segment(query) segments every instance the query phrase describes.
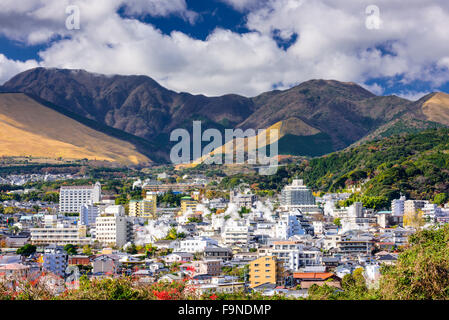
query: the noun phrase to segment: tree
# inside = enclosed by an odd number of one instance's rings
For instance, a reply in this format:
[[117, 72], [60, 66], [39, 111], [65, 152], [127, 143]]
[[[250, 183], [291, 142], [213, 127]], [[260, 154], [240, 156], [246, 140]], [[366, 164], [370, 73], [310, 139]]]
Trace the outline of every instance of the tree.
[[341, 221], [341, 219], [339, 218], [335, 218], [333, 222], [336, 226], [340, 228], [342, 226]]
[[88, 255], [88, 256], [92, 255], [92, 251], [89, 245], [84, 245], [83, 248], [83, 254]]
[[438, 193], [434, 198], [433, 202], [438, 205], [443, 205], [449, 201], [449, 197], [448, 194], [444, 193]]
[[75, 255], [77, 254], [77, 250], [76, 246], [75, 246], [72, 244], [68, 244], [64, 246], [64, 250], [66, 251], [68, 255]]
[[409, 248], [399, 255], [396, 265], [392, 266], [386, 266], [381, 270], [382, 276], [380, 282], [380, 293], [382, 299], [405, 300], [445, 300], [449, 299], [449, 252], [448, 248], [449, 238], [449, 225], [447, 224], [442, 227], [435, 227], [417, 232], [409, 237]]
[[21, 255], [24, 256], [29, 256], [36, 252], [36, 246], [29, 244], [27, 244], [17, 250], [16, 253]]

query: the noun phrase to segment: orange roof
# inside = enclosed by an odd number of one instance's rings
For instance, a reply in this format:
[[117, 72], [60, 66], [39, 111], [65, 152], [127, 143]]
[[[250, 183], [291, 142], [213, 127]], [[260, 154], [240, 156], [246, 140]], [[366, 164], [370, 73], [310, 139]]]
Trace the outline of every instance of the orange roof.
[[325, 280], [333, 276], [335, 275], [332, 273], [325, 273], [327, 272], [321, 273], [308, 272], [304, 273], [298, 272], [294, 272], [293, 275], [294, 278], [307, 279], [316, 279]]

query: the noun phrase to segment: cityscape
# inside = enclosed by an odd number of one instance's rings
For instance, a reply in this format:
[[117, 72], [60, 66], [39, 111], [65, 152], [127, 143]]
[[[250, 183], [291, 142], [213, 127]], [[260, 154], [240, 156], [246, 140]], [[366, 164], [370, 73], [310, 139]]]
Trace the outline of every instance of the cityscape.
[[[342, 280], [355, 274], [362, 275], [367, 288], [379, 288], [382, 267], [395, 265], [399, 255], [409, 244], [408, 238], [420, 229], [444, 224], [449, 221], [449, 204], [439, 205], [427, 200], [406, 199], [405, 195], [391, 201], [391, 210], [378, 210], [364, 207], [362, 202], [355, 202], [348, 206], [342, 206], [350, 197], [350, 192], [318, 194], [307, 187], [299, 177], [292, 178], [290, 183], [283, 186], [280, 193], [271, 197], [257, 195], [250, 187], [243, 184], [229, 190], [210, 191], [208, 186], [220, 183], [219, 179], [202, 175], [184, 175], [179, 182], [166, 183], [175, 177], [165, 172], [156, 175], [156, 179], [131, 180], [129, 200], [107, 195], [99, 182], [89, 185], [61, 186], [52, 201], [37, 201], [8, 200], [3, 202], [0, 267], [4, 287], [20, 292], [20, 280], [34, 281], [47, 288], [49, 294], [60, 296], [83, 285], [83, 281], [101, 281], [105, 279], [130, 279], [134, 285], [152, 286], [159, 289], [156, 284], [172, 285], [180, 282], [186, 287], [170, 297], [170, 290], [153, 290], [155, 300], [165, 294], [167, 299], [190, 295], [195, 299], [247, 295], [258, 297], [282, 297], [290, 299], [305, 299], [316, 296], [316, 287], [323, 286], [342, 291]], [[22, 189], [7, 193], [17, 196]]]
[[[58, 316], [90, 304], [104, 317], [139, 311], [150, 318], [159, 314], [180, 319], [258, 317], [301, 316], [309, 307], [315, 316], [364, 316], [368, 310], [385, 312], [384, 306], [394, 301], [387, 315], [404, 318], [404, 305], [421, 308], [423, 300], [434, 310], [436, 300], [449, 300], [449, 30], [449, 1], [437, 0], [416, 1], [386, 0], [0, 0], [0, 300], [13, 311]], [[17, 308], [24, 300], [34, 307]], [[356, 313], [354, 304], [363, 309]]]

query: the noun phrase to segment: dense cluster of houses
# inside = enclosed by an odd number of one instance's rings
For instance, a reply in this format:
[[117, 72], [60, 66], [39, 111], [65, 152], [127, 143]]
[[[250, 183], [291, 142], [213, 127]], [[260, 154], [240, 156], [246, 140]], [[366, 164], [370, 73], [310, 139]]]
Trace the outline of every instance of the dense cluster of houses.
[[[126, 207], [101, 194], [101, 185], [70, 187], [62, 187], [60, 191], [59, 213], [17, 214], [2, 218], [0, 268], [0, 277], [43, 275], [51, 274], [69, 284], [83, 274], [89, 277], [112, 277], [131, 276], [137, 281], [146, 282], [187, 280], [203, 292], [233, 292], [243, 290], [254, 290], [266, 295], [281, 294], [296, 297], [306, 297], [310, 286], [326, 284], [340, 289], [342, 277], [361, 268], [368, 285], [376, 286], [379, 278], [381, 264], [396, 264], [399, 249], [407, 245], [409, 236], [417, 230], [416, 221], [421, 219], [420, 227], [446, 222], [449, 217], [449, 209], [424, 201], [408, 200], [404, 197], [394, 200], [390, 211], [378, 211], [365, 208], [358, 201], [347, 207], [338, 206], [351, 194], [327, 194], [319, 198], [298, 178], [285, 187], [278, 197], [260, 199], [248, 189], [231, 190], [229, 200], [223, 198], [207, 199], [203, 191], [205, 181], [195, 181], [188, 185], [174, 184], [167, 186], [139, 180], [133, 185], [143, 189], [143, 199]], [[190, 196], [181, 198], [181, 206], [177, 208], [158, 208], [156, 195], [173, 189], [177, 192], [190, 192]], [[17, 254], [16, 250], [27, 244], [35, 245], [37, 250], [29, 255]], [[12, 233], [10, 225], [18, 227]], [[78, 212], [78, 215], [67, 215], [71, 212]], [[66, 246], [73, 246], [70, 252]]]

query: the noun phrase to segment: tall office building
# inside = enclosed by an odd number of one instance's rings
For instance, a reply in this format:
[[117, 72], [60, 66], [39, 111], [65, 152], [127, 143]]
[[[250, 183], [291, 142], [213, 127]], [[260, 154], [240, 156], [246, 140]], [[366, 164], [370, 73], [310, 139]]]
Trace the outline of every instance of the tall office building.
[[100, 202], [101, 198], [101, 184], [98, 182], [91, 186], [63, 186], [60, 188], [59, 205], [59, 213], [79, 213], [82, 205], [90, 205], [95, 204]]

